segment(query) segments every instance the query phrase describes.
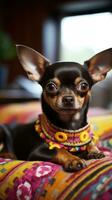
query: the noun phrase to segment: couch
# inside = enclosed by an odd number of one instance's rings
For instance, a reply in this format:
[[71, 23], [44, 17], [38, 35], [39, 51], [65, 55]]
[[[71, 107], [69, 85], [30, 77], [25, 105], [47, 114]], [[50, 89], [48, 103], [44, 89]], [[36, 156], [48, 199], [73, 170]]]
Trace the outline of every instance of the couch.
[[[55, 164], [50, 162], [36, 161], [32, 162], [21, 160], [13, 160], [10, 158], [4, 158], [0, 153], [0, 200], [73, 200], [112, 200], [112, 114], [110, 111], [98, 108], [89, 109], [88, 118], [93, 127], [94, 132], [96, 137], [96, 142], [99, 147], [105, 153], [106, 157], [98, 160], [92, 160], [86, 161], [87, 167], [77, 172], [71, 173], [65, 172], [60, 165]], [[29, 102], [25, 103], [21, 103], [5, 104], [0, 105], [0, 123], [9, 124], [9, 123], [13, 125], [21, 123], [28, 123], [36, 119], [38, 114], [42, 112], [41, 111], [40, 102]]]

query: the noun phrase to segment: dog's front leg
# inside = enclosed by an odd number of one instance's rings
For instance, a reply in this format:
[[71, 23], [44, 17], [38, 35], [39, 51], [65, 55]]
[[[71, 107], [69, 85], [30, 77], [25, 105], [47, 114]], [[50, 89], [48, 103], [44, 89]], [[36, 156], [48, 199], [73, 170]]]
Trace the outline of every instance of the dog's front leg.
[[65, 170], [69, 172], [77, 171], [80, 170], [86, 166], [86, 165], [85, 161], [76, 156], [73, 155], [66, 150], [67, 149], [62, 148], [60, 149], [56, 149], [56, 153], [57, 151], [56, 155], [52, 158], [52, 161], [62, 165]]
[[96, 145], [95, 146], [94, 142], [90, 142], [92, 143], [88, 144], [87, 149], [88, 154], [87, 155], [87, 159], [99, 159], [105, 157], [104, 153], [100, 151]]
[[79, 158], [73, 155], [63, 148], [60, 149], [56, 148], [55, 148], [51, 150], [49, 149], [47, 144], [43, 143], [45, 144], [42, 144], [37, 148], [32, 151], [29, 156], [28, 160], [33, 160], [31, 161], [40, 160], [47, 161], [56, 163], [62, 165], [64, 169], [65, 170], [69, 172], [77, 171], [85, 167], [86, 165], [84, 160], [82, 160]]

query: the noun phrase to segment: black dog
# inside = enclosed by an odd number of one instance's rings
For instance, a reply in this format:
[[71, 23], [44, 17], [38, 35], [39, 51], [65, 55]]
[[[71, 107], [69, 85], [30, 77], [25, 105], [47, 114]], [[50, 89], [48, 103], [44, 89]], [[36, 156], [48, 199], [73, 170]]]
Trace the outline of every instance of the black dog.
[[39, 81], [39, 82], [43, 89], [42, 98], [41, 98], [43, 114], [39, 116], [36, 122], [30, 124], [19, 126], [12, 130], [11, 129], [11, 134], [14, 152], [18, 159], [29, 160], [38, 160], [51, 161], [62, 165], [66, 171], [71, 171], [80, 170], [85, 166], [85, 162], [82, 158], [88, 159], [99, 158], [104, 157], [104, 154], [98, 150], [93, 141], [94, 135], [92, 131], [90, 126], [87, 121], [87, 114], [90, 96], [92, 87], [95, 83], [104, 79], [107, 73], [112, 67], [112, 49], [108, 49], [104, 51], [99, 53], [87, 61], [83, 65], [73, 62], [57, 62], [52, 64], [43, 56], [41, 54], [30, 48], [22, 45], [17, 45], [17, 52], [20, 62], [25, 70], [29, 78], [35, 81]]

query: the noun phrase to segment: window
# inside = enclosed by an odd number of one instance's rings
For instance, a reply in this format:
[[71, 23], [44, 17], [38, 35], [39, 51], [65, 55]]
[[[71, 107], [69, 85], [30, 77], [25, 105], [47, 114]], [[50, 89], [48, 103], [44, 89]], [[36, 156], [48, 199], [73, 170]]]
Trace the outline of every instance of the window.
[[104, 49], [112, 47], [112, 15], [109, 11], [104, 13], [94, 14], [83, 15], [63, 18], [61, 22], [61, 35], [60, 54], [60, 60], [69, 61], [73, 61], [77, 62], [82, 63], [89, 58], [98, 52], [104, 50]]

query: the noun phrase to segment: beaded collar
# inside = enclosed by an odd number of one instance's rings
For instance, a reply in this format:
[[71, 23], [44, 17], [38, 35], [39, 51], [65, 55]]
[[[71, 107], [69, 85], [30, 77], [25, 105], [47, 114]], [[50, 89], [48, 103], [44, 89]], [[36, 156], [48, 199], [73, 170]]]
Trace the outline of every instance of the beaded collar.
[[70, 130], [62, 129], [53, 125], [54, 124], [50, 123], [44, 114], [41, 114], [36, 122], [35, 127], [36, 132], [40, 135], [40, 137], [44, 139], [47, 144], [49, 145], [49, 149], [52, 149], [56, 147], [58, 148], [62, 148], [62, 147], [66, 149], [71, 152], [82, 151], [86, 150], [88, 144], [92, 141], [93, 137], [93, 133], [89, 124], [88, 124], [84, 127], [78, 130]]

